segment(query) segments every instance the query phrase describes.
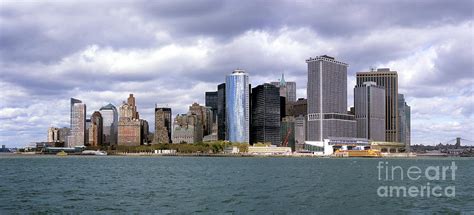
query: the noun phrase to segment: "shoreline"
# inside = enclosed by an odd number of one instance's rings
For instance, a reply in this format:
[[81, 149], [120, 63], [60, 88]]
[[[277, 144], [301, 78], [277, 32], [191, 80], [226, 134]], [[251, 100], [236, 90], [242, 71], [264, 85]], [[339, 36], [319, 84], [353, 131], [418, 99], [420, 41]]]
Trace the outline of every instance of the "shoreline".
[[439, 159], [462, 158], [474, 158], [474, 157], [448, 156], [425, 156], [421, 155], [411, 156], [406, 155], [404, 156], [393, 156], [371, 157], [347, 157], [325, 156], [311, 154], [305, 155], [307, 154], [275, 155], [253, 154], [196, 154], [192, 153], [188, 154], [187, 153], [165, 154], [141, 153], [132, 153], [114, 154], [110, 154], [105, 156], [91, 155], [73, 154], [69, 154], [66, 156], [59, 156], [55, 154], [47, 154], [25, 153], [0, 153], [0, 157], [217, 157], [240, 158], [262, 158], [266, 157], [271, 158], [318, 158], [325, 159], [329, 158], [342, 159], [360, 158], [381, 159]]

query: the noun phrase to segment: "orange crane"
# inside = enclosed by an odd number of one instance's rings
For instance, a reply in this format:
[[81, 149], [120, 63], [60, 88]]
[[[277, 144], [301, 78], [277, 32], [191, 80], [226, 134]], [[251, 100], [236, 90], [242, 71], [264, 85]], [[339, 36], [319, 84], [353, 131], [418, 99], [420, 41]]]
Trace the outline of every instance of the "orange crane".
[[287, 133], [285, 137], [283, 143], [282, 141], [282, 146], [287, 147], [290, 134], [291, 134], [291, 128], [288, 128]]

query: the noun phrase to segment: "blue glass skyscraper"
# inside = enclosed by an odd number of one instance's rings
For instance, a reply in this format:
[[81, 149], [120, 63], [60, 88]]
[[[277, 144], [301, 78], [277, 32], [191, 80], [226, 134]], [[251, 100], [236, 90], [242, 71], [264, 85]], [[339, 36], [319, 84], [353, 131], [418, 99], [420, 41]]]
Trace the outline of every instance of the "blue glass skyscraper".
[[228, 75], [226, 79], [226, 128], [228, 140], [231, 142], [249, 143], [249, 128], [250, 110], [249, 112], [250, 104], [250, 88], [248, 74], [243, 70], [234, 70], [232, 74]]

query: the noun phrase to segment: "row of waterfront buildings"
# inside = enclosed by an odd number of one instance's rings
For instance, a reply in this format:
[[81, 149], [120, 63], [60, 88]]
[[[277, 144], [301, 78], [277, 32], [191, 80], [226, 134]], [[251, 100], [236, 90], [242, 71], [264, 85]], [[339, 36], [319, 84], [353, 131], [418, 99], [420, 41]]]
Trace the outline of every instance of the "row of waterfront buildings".
[[279, 146], [290, 146], [293, 150], [314, 149], [314, 147], [307, 147], [331, 138], [353, 140], [362, 139], [383, 142], [398, 142], [410, 146], [410, 108], [407, 104], [403, 95], [398, 93], [398, 73], [389, 69], [380, 69], [357, 73], [354, 91], [354, 104], [348, 111], [347, 98], [347, 72], [348, 64], [336, 60], [332, 57], [324, 55], [306, 60], [308, 68], [307, 99], [302, 98], [296, 99], [296, 82], [286, 82], [283, 75], [279, 81], [262, 84], [252, 88], [250, 84], [248, 73], [239, 69], [226, 76], [225, 83], [219, 84], [216, 91], [205, 92], [205, 106], [194, 103], [189, 107], [188, 113], [176, 115], [173, 121], [171, 107], [155, 107], [155, 128], [153, 133], [149, 133], [149, 126], [146, 120], [140, 119], [133, 94], [116, 109], [115, 105], [109, 104], [94, 112], [88, 120], [86, 116], [86, 105], [79, 100], [71, 98], [71, 117], [70, 128], [49, 128], [48, 133], [48, 142], [61, 142], [70, 147], [87, 145], [94, 146], [124, 145], [129, 146], [158, 143], [193, 143], [205, 141], [224, 140], [243, 143], [268, 143]]

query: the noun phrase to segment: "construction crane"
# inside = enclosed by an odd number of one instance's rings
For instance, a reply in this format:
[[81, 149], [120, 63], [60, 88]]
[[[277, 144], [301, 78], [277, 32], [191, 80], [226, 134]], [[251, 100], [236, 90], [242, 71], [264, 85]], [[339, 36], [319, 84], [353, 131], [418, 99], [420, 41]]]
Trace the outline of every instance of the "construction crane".
[[285, 137], [283, 143], [282, 141], [282, 146], [287, 147], [289, 139], [289, 137], [291, 133], [291, 128], [288, 128], [287, 133]]

